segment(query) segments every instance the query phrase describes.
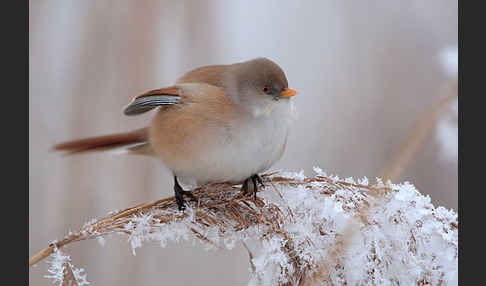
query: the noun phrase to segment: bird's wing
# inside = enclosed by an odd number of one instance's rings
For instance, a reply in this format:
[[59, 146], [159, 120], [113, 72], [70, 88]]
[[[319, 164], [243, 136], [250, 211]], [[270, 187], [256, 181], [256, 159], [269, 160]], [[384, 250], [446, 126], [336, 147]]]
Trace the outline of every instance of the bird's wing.
[[152, 90], [145, 93], [137, 96], [126, 106], [124, 110], [124, 114], [129, 116], [141, 114], [151, 110], [159, 106], [168, 105], [172, 105], [180, 103], [182, 99], [182, 95], [180, 89], [174, 86], [164, 88]]

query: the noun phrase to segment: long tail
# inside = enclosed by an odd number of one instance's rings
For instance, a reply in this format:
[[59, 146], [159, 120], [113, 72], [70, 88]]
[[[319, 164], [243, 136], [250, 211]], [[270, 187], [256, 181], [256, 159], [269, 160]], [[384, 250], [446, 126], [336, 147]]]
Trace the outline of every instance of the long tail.
[[65, 151], [68, 155], [72, 154], [88, 152], [109, 151], [119, 151], [123, 153], [142, 154], [150, 155], [151, 151], [150, 145], [148, 141], [148, 132], [147, 128], [142, 128], [130, 132], [106, 135], [104, 136], [93, 137], [70, 141], [64, 142], [56, 145], [52, 148], [57, 151]]

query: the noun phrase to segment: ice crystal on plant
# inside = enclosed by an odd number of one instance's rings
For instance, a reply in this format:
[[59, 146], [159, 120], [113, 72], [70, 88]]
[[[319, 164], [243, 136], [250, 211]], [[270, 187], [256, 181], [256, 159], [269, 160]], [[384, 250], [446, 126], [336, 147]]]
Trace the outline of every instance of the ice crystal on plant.
[[65, 279], [70, 279], [67, 268], [71, 271], [78, 286], [88, 285], [90, 284], [86, 279], [86, 275], [83, 268], [78, 269], [74, 267], [71, 263], [71, 259], [68, 255], [64, 255], [57, 247], [51, 255], [50, 266], [48, 270], [50, 274], [45, 276], [45, 277], [53, 280], [53, 283], [58, 283], [59, 286], [65, 285]]
[[[458, 99], [455, 98], [444, 114], [439, 120], [436, 134], [436, 138], [440, 145], [442, 157], [451, 162], [458, 162]], [[458, 73], [458, 46], [454, 47], [449, 47], [443, 50], [440, 54], [441, 63], [445, 72], [455, 84], [457, 87]], [[453, 90], [457, 93], [457, 88]]]
[[357, 181], [351, 178], [343, 180], [336, 176], [325, 176], [325, 172], [316, 167], [317, 177], [306, 177], [303, 172], [293, 173], [289, 172], [264, 175], [265, 191], [259, 192], [256, 200], [242, 195], [238, 183], [226, 183], [204, 186], [192, 191], [198, 201], [191, 201], [184, 212], [178, 212], [175, 200], [170, 198], [121, 211], [114, 216], [95, 221], [70, 239], [78, 240], [92, 238], [111, 233], [126, 233], [133, 252], [146, 241], [159, 241], [162, 248], [170, 241], [190, 240], [200, 242], [208, 249], [232, 248], [243, 243], [251, 242], [255, 247], [250, 250], [250, 276], [249, 285], [343, 285], [457, 285], [457, 270], [458, 234], [457, 215], [454, 211], [432, 206], [430, 197], [424, 196], [410, 183], [397, 184], [385, 183], [378, 179], [376, 184], [370, 185], [366, 178]]
[[457, 78], [458, 74], [458, 47], [456, 46], [452, 46], [442, 50], [440, 53], [440, 60], [443, 68], [445, 72], [449, 77], [458, 79]]

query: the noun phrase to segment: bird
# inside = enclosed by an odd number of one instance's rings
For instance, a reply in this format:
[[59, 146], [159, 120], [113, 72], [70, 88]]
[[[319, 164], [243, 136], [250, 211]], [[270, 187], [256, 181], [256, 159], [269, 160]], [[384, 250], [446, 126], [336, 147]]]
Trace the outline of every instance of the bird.
[[289, 88], [286, 76], [281, 67], [270, 59], [262, 57], [231, 64], [202, 66], [189, 71], [177, 79], [174, 85], [148, 91], [133, 98], [123, 111], [126, 116], [135, 116], [156, 109], [155, 115], [146, 127], [123, 133], [117, 133], [68, 141], [55, 145], [53, 149], [69, 155], [88, 152], [111, 151], [132, 154], [146, 155], [158, 158], [172, 173], [174, 181], [174, 192], [178, 210], [184, 212], [187, 202], [184, 197], [194, 199], [192, 194], [181, 187], [180, 183], [189, 180], [195, 181], [197, 185], [221, 182], [242, 182], [241, 190], [244, 195], [248, 195], [250, 182], [253, 186], [253, 195], [256, 200], [257, 185], [264, 187], [260, 174], [280, 160], [286, 148], [289, 130], [295, 118], [295, 110], [292, 98], [297, 94], [296, 90]]

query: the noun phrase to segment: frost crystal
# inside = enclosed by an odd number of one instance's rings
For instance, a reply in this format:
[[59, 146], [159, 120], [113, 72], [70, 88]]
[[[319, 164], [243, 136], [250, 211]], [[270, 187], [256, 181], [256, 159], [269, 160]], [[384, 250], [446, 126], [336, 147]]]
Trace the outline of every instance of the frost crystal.
[[[72, 241], [93, 238], [111, 233], [126, 233], [133, 251], [147, 241], [159, 241], [162, 248], [169, 241], [198, 240], [208, 249], [232, 248], [250, 241], [256, 246], [250, 253], [250, 285], [456, 285], [458, 264], [458, 232], [457, 215], [454, 211], [432, 206], [430, 197], [421, 195], [412, 184], [406, 183], [395, 185], [377, 180], [377, 184], [371, 186], [366, 178], [357, 181], [351, 178], [341, 180], [337, 176], [329, 177], [320, 169], [316, 167], [317, 177], [307, 177], [302, 173], [275, 173], [263, 176], [265, 191], [259, 192], [256, 200], [241, 194], [238, 183], [226, 183], [204, 186], [192, 191], [198, 201], [191, 201], [185, 212], [179, 212], [174, 198], [169, 198], [127, 209], [109, 217], [95, 221], [76, 234], [68, 238]], [[60, 281], [63, 272], [62, 265], [66, 262], [70, 264], [69, 259], [56, 252], [50, 278]]]
[[48, 271], [51, 275], [45, 275], [46, 278], [53, 279], [53, 283], [58, 283], [59, 286], [66, 285], [76, 285], [81, 286], [90, 284], [86, 279], [86, 274], [83, 274], [84, 270], [83, 268], [77, 269], [71, 264], [71, 260], [69, 256], [63, 254], [57, 247], [51, 255], [50, 267], [49, 267]]
[[446, 48], [440, 53], [440, 57], [441, 63], [445, 72], [449, 77], [457, 79], [458, 75], [458, 48], [457, 46], [451, 47], [453, 46]]
[[[455, 98], [446, 112], [439, 120], [436, 134], [436, 138], [440, 145], [443, 158], [451, 162], [458, 162], [458, 100]], [[447, 75], [454, 81], [457, 87], [458, 73], [458, 47], [450, 47], [443, 50], [440, 54], [442, 65]], [[457, 88], [453, 92], [457, 93]]]

